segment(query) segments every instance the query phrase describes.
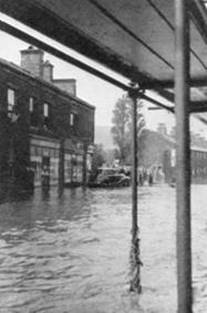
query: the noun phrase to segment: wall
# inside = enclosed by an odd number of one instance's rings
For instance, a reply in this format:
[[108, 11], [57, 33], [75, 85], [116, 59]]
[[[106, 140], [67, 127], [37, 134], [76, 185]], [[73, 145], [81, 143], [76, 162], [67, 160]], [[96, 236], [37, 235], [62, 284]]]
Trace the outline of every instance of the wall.
[[[58, 140], [61, 138], [72, 138], [78, 142], [85, 141], [92, 145], [94, 136], [94, 108], [79, 99], [70, 96], [50, 84], [44, 82], [39, 79], [35, 79], [24, 73], [21, 69], [11, 66], [5, 62], [5, 64], [0, 63], [0, 117], [2, 121], [0, 128], [0, 161], [1, 177], [5, 173], [9, 171], [8, 157], [12, 139], [14, 148], [12, 153], [15, 161], [14, 174], [20, 185], [24, 182], [23, 177], [26, 171], [30, 166], [30, 157], [31, 149], [30, 135], [43, 137], [54, 140]], [[12, 125], [7, 116], [7, 87], [14, 89], [17, 97], [15, 111], [19, 119]], [[49, 104], [49, 117], [46, 121], [43, 115], [43, 103]], [[29, 113], [29, 98], [34, 97], [34, 102], [35, 112]], [[70, 126], [70, 112], [76, 112], [77, 118], [74, 125]], [[30, 123], [35, 116], [36, 124], [30, 127]]]

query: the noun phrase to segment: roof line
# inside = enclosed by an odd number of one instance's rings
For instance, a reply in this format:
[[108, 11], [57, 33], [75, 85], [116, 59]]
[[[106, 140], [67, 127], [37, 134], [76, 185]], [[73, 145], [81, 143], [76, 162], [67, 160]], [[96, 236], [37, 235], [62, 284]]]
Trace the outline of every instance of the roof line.
[[[30, 43], [59, 58], [80, 68], [108, 82], [117, 87], [126, 91], [130, 91], [131, 87], [103, 73], [84, 63], [76, 59], [46, 43], [26, 33], [25, 32], [14, 27], [5, 22], [1, 21], [0, 22], [0, 29], [28, 43]], [[141, 93], [140, 92], [139, 96], [146, 100], [167, 110], [173, 112], [173, 108], [171, 108], [162, 103], [151, 98]]]
[[[0, 11], [3, 13], [8, 15], [35, 30], [55, 40], [63, 45], [72, 49], [101, 64], [103, 64], [108, 68], [130, 80], [146, 81], [149, 78], [143, 73], [139, 72], [137, 67], [129, 62], [126, 58], [116, 53], [107, 46], [99, 43], [86, 33], [76, 27], [67, 20], [62, 19], [57, 13], [44, 6], [39, 1], [17, 0], [10, 0], [4, 1], [0, 0]], [[61, 33], [57, 32], [57, 29], [62, 29]], [[70, 36], [67, 36], [69, 32]]]
[[23, 31], [15, 27], [10, 25], [6, 22], [0, 21], [0, 29], [28, 43], [30, 43], [59, 58], [80, 68], [90, 73], [91, 74], [96, 76], [124, 90], [129, 90], [130, 88], [129, 86], [106, 74], [100, 71], [73, 57], [46, 43], [40, 40], [35, 37], [30, 35]]
[[190, 11], [192, 20], [200, 33], [205, 43], [207, 43], [207, 16], [206, 9], [203, 3], [199, 0], [193, 1], [195, 0], [189, 0], [191, 9]]
[[158, 14], [165, 22], [169, 27], [170, 29], [174, 31], [174, 27], [166, 17], [156, 5], [150, 0], [146, 0], [149, 4]]
[[12, 62], [10, 62], [4, 59], [0, 58], [0, 66], [4, 66], [7, 70], [8, 68], [16, 73], [21, 74], [21, 76], [26, 76], [26, 77], [36, 81], [41, 84], [50, 88], [61, 94], [61, 96], [63, 96], [69, 98], [74, 102], [88, 107], [88, 108], [95, 109], [94, 105], [93, 105], [78, 97], [68, 92], [61, 89], [51, 82], [45, 80], [37, 76], [34, 76], [31, 72], [27, 71], [19, 66]]
[[140, 43], [153, 54], [163, 62], [169, 67], [174, 70], [174, 66], [164, 58], [156, 51], [153, 49], [141, 39], [133, 32], [129, 29], [121, 22], [111, 13], [105, 8], [101, 5], [95, 0], [87, 0], [96, 7], [101, 13], [109, 18], [113, 23], [117, 25], [129, 35], [134, 39]]
[[[147, 1], [153, 8], [157, 13], [164, 21], [174, 33], [175, 29], [174, 27], [167, 18], [161, 11], [153, 2], [152, 0], [147, 0]], [[191, 47], [190, 50], [191, 52], [203, 67], [206, 71], [207, 69], [207, 67], [203, 61], [198, 55]]]
[[[156, 90], [160, 88], [165, 88], [170, 89], [174, 87], [174, 80], [162, 80], [164, 81], [156, 80], [150, 80], [147, 82], [140, 83], [140, 86], [144, 89], [152, 90]], [[189, 80], [188, 83], [190, 87], [203, 87], [207, 86], [207, 77], [196, 77], [194, 78]]]
[[174, 108], [166, 105], [154, 99], [153, 99], [150, 97], [140, 93], [140, 97], [145, 100], [150, 102], [151, 103], [156, 105], [162, 108], [167, 110], [168, 111], [172, 113], [174, 113]]

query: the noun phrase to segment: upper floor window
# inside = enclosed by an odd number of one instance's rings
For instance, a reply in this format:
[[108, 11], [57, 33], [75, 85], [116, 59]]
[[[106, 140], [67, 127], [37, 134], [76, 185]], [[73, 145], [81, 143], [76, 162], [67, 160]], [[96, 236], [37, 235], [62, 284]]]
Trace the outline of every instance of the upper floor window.
[[15, 105], [15, 91], [13, 89], [9, 88], [7, 90], [7, 98], [8, 110], [9, 112], [13, 111], [13, 109]]
[[35, 98], [31, 97], [29, 99], [29, 111], [30, 113], [34, 112], [34, 99]]
[[44, 103], [43, 108], [43, 113], [44, 117], [48, 118], [49, 116], [49, 105], [46, 103]]
[[35, 106], [35, 99], [32, 97], [30, 97], [29, 100], [29, 106], [30, 118], [30, 122], [31, 126], [36, 127], [38, 126], [38, 108], [36, 104]]
[[74, 126], [75, 118], [75, 114], [74, 113], [70, 113], [70, 126]]
[[50, 129], [52, 126], [51, 116], [50, 105], [48, 103], [44, 103], [43, 106], [43, 112], [44, 122], [44, 126], [46, 129]]

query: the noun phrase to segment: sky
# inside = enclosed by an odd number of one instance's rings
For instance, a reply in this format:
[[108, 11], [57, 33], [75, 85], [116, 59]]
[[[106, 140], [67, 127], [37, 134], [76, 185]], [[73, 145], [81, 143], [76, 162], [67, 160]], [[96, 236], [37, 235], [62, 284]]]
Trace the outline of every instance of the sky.
[[[96, 126], [107, 126], [111, 127], [112, 111], [116, 102], [125, 92], [122, 90], [88, 73], [53, 56], [45, 52], [45, 60], [49, 60], [54, 66], [54, 78], [75, 78], [77, 82], [77, 95], [78, 97], [95, 106], [96, 110], [95, 117], [95, 122]], [[25, 26], [1, 13], [0, 14], [0, 19], [7, 22], [16, 27], [22, 29], [32, 35], [50, 44], [54, 44], [56, 48], [58, 48], [72, 56], [86, 62], [88, 64], [94, 66], [105, 73], [117, 78], [125, 84], [129, 83], [127, 79], [96, 63], [68, 48], [66, 48], [60, 44], [33, 30]], [[27, 49], [29, 44], [22, 41], [4, 32], [0, 31], [0, 43], [1, 41], [0, 57], [20, 65], [20, 50]], [[174, 115], [164, 110], [148, 110], [147, 108], [153, 106], [150, 104], [145, 102], [144, 109], [146, 124], [148, 128], [155, 130], [160, 122], [165, 122], [168, 132], [175, 124]], [[194, 119], [191, 119], [192, 128], [195, 132], [199, 132], [206, 136], [207, 131], [206, 126]], [[155, 98], [159, 101], [159, 96]]]

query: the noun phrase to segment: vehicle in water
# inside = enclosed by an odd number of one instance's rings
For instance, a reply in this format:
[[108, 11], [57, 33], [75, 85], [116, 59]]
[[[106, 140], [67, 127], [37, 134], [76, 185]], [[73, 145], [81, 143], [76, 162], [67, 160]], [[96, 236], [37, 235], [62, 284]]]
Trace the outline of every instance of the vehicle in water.
[[129, 176], [125, 174], [123, 169], [121, 168], [117, 168], [101, 167], [103, 168], [99, 168], [97, 174], [96, 178], [88, 183], [88, 186], [91, 187], [99, 187], [103, 188], [110, 187], [108, 188], [119, 187], [125, 187], [130, 186], [130, 176]]

